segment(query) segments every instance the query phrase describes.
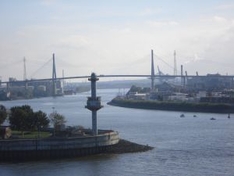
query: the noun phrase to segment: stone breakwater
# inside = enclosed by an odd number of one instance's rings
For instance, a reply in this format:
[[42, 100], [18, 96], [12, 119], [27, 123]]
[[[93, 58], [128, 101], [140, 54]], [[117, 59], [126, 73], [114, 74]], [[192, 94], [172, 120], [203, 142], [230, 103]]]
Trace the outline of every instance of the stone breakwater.
[[143, 145], [132, 142], [122, 139], [121, 140], [120, 138], [119, 143], [118, 143], [114, 145], [107, 151], [106, 152], [106, 153], [115, 154], [131, 153], [140, 152], [145, 152], [153, 149], [154, 147], [149, 146], [147, 145]]

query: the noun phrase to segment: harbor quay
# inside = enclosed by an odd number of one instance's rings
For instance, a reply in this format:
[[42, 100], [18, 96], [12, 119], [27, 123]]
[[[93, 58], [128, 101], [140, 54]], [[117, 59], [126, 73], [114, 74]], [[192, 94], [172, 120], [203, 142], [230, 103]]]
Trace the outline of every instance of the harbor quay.
[[33, 160], [46, 159], [67, 158], [76, 157], [89, 155], [107, 152], [111, 147], [119, 142], [119, 136], [118, 132], [110, 130], [99, 130], [99, 134], [94, 136], [91, 135], [75, 137], [52, 137], [44, 139], [16, 139], [0, 140], [0, 161], [18, 161]]

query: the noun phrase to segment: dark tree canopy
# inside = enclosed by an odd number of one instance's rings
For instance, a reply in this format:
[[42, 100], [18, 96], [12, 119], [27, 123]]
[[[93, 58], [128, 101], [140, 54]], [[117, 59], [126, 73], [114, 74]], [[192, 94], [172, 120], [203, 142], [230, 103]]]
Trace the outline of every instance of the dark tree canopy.
[[44, 128], [48, 127], [48, 126], [50, 122], [50, 121], [47, 116], [47, 114], [41, 111], [36, 111], [38, 112], [34, 112], [35, 125], [37, 129], [40, 128]]
[[9, 122], [12, 128], [12, 129], [17, 130], [23, 131], [27, 130], [26, 128], [27, 114], [24, 110], [19, 107], [15, 107], [11, 108], [11, 113], [9, 117]]
[[32, 124], [33, 118], [32, 120], [33, 112], [33, 111], [30, 106], [26, 105], [22, 105], [24, 106], [19, 106], [13, 107], [9, 110], [11, 110], [10, 118], [9, 116], [9, 122], [13, 130], [14, 129], [21, 131], [32, 130], [29, 128], [32, 128]]
[[146, 93], [150, 92], [150, 88], [146, 87], [143, 88], [135, 86], [134, 84], [130, 89], [128, 93], [126, 94], [129, 94], [131, 92]]
[[49, 122], [49, 120], [46, 114], [41, 111], [33, 112], [32, 108], [31, 107], [27, 105], [22, 105], [24, 106], [20, 106], [12, 107], [11, 109], [11, 113], [9, 118], [9, 122], [12, 128], [13, 129], [21, 131], [31, 131], [35, 130], [39, 128], [44, 128], [48, 126]]
[[0, 125], [5, 121], [7, 116], [7, 112], [5, 106], [1, 105], [0, 106]]

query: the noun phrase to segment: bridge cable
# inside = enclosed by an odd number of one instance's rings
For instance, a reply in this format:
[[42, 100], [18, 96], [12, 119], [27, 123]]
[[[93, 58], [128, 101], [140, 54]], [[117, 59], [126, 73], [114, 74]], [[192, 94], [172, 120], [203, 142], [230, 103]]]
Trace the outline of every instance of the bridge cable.
[[31, 74], [31, 80], [33, 76], [34, 76], [42, 69], [46, 66], [47, 66], [47, 64], [51, 61], [53, 60], [51, 59], [49, 59], [46, 63], [41, 66], [41, 67]]

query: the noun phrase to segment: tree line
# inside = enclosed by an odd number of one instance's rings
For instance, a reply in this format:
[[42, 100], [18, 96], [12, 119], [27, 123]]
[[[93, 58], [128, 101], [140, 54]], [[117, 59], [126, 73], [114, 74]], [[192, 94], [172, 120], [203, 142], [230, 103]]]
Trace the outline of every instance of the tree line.
[[2, 105], [0, 105], [0, 125], [2, 125], [5, 121], [7, 119], [9, 123], [12, 130], [15, 130], [20, 131], [23, 133], [26, 131], [34, 131], [43, 129], [48, 128], [51, 122], [54, 127], [54, 129], [58, 129], [61, 125], [64, 125], [66, 121], [64, 116], [56, 112], [54, 112], [48, 115], [40, 110], [38, 111], [33, 111], [33, 110], [29, 105], [17, 106], [10, 108], [10, 110], [8, 113], [6, 108]]

